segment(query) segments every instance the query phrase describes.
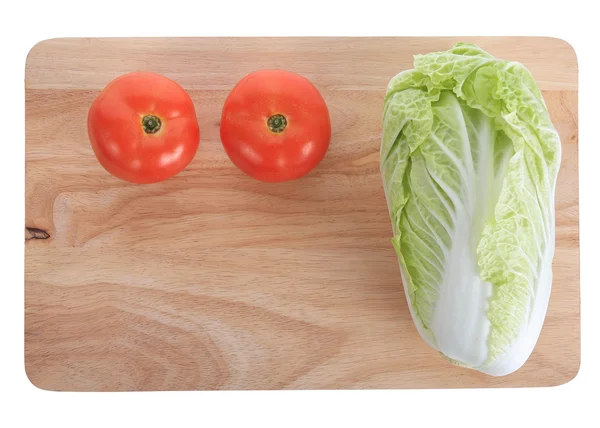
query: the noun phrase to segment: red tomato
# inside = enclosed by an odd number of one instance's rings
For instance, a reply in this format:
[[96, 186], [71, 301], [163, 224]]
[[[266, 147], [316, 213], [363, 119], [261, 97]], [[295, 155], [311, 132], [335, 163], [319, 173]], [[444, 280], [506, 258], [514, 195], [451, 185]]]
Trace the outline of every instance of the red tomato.
[[297, 179], [307, 174], [317, 166], [324, 157], [330, 144], [331, 134], [330, 116], [325, 102], [317, 88], [307, 79], [297, 74], [281, 70], [260, 70], [245, 76], [232, 90], [226, 99], [222, 113], [220, 133], [223, 146], [231, 161], [246, 174], [256, 179], [267, 182], [281, 182]]
[[111, 174], [121, 179], [134, 183], [143, 184], [160, 182], [181, 172], [192, 160], [199, 145], [200, 133], [193, 102], [185, 90], [176, 82], [158, 74], [146, 72], [133, 72], [121, 76], [109, 83], [93, 102], [88, 114], [88, 134], [94, 152], [101, 165]]

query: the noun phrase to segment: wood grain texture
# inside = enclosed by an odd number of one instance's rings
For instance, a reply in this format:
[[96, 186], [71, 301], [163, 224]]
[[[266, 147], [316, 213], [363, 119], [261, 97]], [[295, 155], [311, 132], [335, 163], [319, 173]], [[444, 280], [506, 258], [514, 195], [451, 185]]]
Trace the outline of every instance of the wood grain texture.
[[[29, 380], [41, 389], [82, 391], [260, 389], [443, 388], [562, 385], [578, 373], [580, 356], [577, 110], [577, 62], [569, 44], [552, 38], [466, 38], [499, 57], [523, 62], [537, 79], [562, 140], [563, 156], [556, 196], [556, 248], [553, 289], [546, 321], [536, 349], [522, 370], [499, 379], [447, 364], [419, 338], [409, 314], [391, 240], [391, 228], [378, 167], [383, 97], [388, 79], [412, 65], [412, 55], [450, 48], [459, 38], [348, 38], [184, 39], [54, 39], [35, 45], [26, 61], [25, 364]], [[225, 155], [219, 140], [219, 116], [227, 93], [246, 72], [269, 67], [285, 68], [305, 75], [321, 90], [331, 112], [333, 132], [331, 148], [320, 167], [299, 181], [274, 185], [256, 182], [239, 172]], [[177, 80], [193, 96], [201, 131], [200, 149], [191, 165], [177, 177], [160, 184], [141, 186], [127, 184], [108, 175], [95, 159], [87, 138], [86, 115], [93, 98], [114, 77], [133, 70], [155, 71]]]

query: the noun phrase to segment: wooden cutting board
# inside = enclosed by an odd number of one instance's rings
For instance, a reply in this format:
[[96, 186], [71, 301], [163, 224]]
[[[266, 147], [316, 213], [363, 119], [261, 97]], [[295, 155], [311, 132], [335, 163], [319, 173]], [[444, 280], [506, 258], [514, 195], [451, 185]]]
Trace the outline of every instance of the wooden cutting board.
[[[25, 364], [30, 382], [43, 389], [78, 391], [260, 389], [440, 388], [559, 385], [569, 381], [579, 372], [580, 351], [579, 233], [578, 229], [577, 60], [568, 43], [552, 38], [253, 38], [153, 39], [57, 39], [40, 42], [28, 55], [26, 69]], [[412, 55], [447, 49], [460, 40], [476, 43], [497, 57], [523, 62], [535, 76], [563, 142], [563, 157], [556, 197], [556, 248], [553, 289], [546, 321], [536, 349], [522, 370], [498, 379], [448, 364], [420, 339], [409, 315], [391, 239], [391, 227], [379, 172], [382, 101], [389, 78], [412, 65]], [[321, 91], [331, 111], [333, 134], [331, 148], [323, 162], [310, 175], [298, 181], [274, 185], [257, 182], [243, 175], [228, 159], [219, 140], [219, 114], [229, 90], [246, 74], [259, 68], [283, 68], [307, 76]], [[181, 175], [160, 184], [142, 186], [130, 185], [108, 175], [97, 162], [87, 139], [86, 115], [93, 98], [113, 78], [134, 70], [155, 71], [174, 79], [192, 94], [201, 130], [201, 144], [193, 163]]]

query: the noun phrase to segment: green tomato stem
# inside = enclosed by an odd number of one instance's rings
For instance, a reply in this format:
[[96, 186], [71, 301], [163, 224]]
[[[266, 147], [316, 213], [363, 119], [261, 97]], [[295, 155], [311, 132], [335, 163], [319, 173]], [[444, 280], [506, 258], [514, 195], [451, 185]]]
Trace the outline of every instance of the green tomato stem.
[[279, 114], [275, 114], [270, 117], [267, 121], [267, 125], [270, 131], [276, 133], [280, 133], [284, 131], [287, 125], [287, 120], [284, 115]]
[[142, 126], [144, 130], [147, 134], [153, 134], [157, 132], [161, 129], [162, 124], [160, 118], [156, 116], [152, 115], [145, 115], [142, 119]]

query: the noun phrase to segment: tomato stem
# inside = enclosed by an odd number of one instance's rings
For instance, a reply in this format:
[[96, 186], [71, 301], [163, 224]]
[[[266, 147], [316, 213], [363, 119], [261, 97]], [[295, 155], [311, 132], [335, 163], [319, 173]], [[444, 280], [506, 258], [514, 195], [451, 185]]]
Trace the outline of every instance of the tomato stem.
[[271, 131], [275, 133], [280, 133], [284, 131], [287, 125], [287, 120], [284, 115], [279, 114], [275, 114], [270, 117], [267, 121], [267, 125], [270, 130]]
[[144, 130], [147, 134], [153, 134], [159, 131], [161, 128], [162, 123], [159, 117], [152, 115], [145, 115], [142, 119], [142, 126]]

